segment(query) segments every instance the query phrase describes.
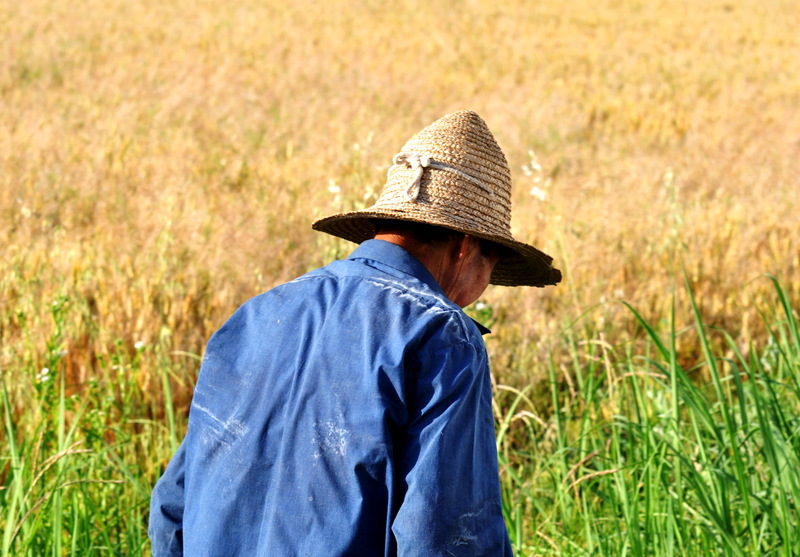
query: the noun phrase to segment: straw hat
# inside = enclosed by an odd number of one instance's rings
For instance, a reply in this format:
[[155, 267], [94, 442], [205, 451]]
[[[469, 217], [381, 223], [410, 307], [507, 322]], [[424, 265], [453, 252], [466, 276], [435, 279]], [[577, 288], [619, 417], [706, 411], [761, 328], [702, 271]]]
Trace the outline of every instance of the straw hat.
[[511, 236], [511, 174], [504, 155], [484, 121], [473, 111], [460, 111], [441, 118], [413, 136], [394, 158], [383, 193], [372, 207], [322, 218], [313, 223], [312, 228], [358, 243], [373, 238], [376, 232], [372, 219], [391, 219], [429, 224], [446, 228], [491, 241], [506, 247], [491, 276], [490, 284], [510, 286], [547, 286], [560, 282], [562, 273], [551, 265], [552, 258], [534, 247], [517, 241]]

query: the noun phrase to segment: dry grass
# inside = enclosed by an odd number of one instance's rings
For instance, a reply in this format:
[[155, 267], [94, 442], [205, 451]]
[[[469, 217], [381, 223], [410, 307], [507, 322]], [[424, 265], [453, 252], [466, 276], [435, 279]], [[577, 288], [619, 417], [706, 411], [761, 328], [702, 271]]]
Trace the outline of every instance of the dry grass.
[[[409, 2], [391, 8], [379, 1], [270, 3], [251, 0], [105, 1], [7, 0], [0, 3], [0, 190], [0, 366], [19, 392], [34, 379], [21, 371], [40, 369], [45, 340], [52, 335], [48, 306], [61, 293], [71, 298], [64, 334], [69, 377], [77, 386], [97, 371], [97, 362], [119, 346], [133, 354], [136, 341], [199, 354], [209, 334], [246, 298], [350, 248], [309, 230], [314, 217], [367, 202], [379, 193], [389, 160], [411, 133], [452, 110], [471, 107], [483, 116], [507, 154], [515, 181], [514, 233], [554, 255], [567, 280], [547, 291], [490, 289], [486, 295], [503, 319], [492, 342], [498, 380], [515, 384], [535, 379], [537, 358], [555, 345], [559, 330], [595, 305], [583, 322], [612, 341], [631, 327], [631, 316], [611, 299], [624, 298], [655, 322], [667, 311], [683, 260], [704, 314], [743, 341], [757, 335], [755, 311], [746, 299], [770, 288], [766, 281], [747, 284], [765, 272], [780, 276], [793, 300], [800, 298], [800, 109], [800, 14], [789, 0], [592, 2], [583, 7], [563, 2]], [[144, 358], [137, 382], [150, 389], [158, 362]], [[543, 171], [528, 173], [532, 149]], [[528, 193], [535, 185], [547, 193], [543, 201]], [[328, 192], [331, 181], [342, 188], [339, 196]], [[194, 372], [194, 360], [176, 358]]]

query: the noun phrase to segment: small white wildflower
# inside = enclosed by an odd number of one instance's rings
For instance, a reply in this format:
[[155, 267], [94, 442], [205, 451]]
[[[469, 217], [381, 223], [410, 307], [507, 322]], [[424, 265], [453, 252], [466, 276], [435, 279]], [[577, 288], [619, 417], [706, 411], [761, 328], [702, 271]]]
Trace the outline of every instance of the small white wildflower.
[[547, 195], [546, 191], [542, 189], [537, 186], [534, 186], [530, 191], [530, 195], [540, 200], [541, 201], [545, 201]]
[[532, 170], [536, 172], [541, 172], [542, 168], [538, 161], [538, 159], [533, 149], [529, 149], [528, 153]]
[[329, 182], [329, 184], [328, 191], [332, 194], [336, 194], [340, 193], [341, 189], [340, 186], [337, 185], [333, 179], [332, 178]]
[[137, 351], [143, 349], [145, 345], [143, 341], [138, 341], [136, 342], [135, 342], [134, 346]]
[[49, 379], [49, 370], [46, 366], [36, 375], [36, 381], [40, 383], [47, 382]]
[[485, 302], [481, 301], [479, 301], [475, 303], [475, 310], [480, 311], [481, 311], [485, 310], [488, 306]]
[[32, 211], [27, 207], [22, 205], [21, 209], [21, 213], [24, 218], [28, 218], [32, 215]]

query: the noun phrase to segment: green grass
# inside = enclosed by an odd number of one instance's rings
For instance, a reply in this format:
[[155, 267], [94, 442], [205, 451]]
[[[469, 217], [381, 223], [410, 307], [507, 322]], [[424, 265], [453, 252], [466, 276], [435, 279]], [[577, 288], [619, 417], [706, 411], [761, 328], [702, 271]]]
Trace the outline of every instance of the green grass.
[[[636, 314], [642, 335], [618, 347], [596, 342], [575, 343], [569, 339], [575, 328], [565, 332], [565, 341], [573, 344], [574, 368], [551, 367], [552, 404], [555, 411], [547, 420], [536, 419], [533, 401], [520, 392], [499, 395], [513, 400], [501, 424], [519, 423], [516, 440], [509, 440], [505, 426], [499, 430], [498, 447], [502, 466], [505, 512], [518, 555], [672, 555], [791, 556], [800, 552], [800, 532], [797, 528], [800, 490], [800, 344], [796, 317], [779, 283], [774, 278], [775, 304], [763, 311], [772, 336], [765, 347], [748, 346], [745, 354], [725, 332], [706, 328], [693, 297], [689, 297], [695, 318], [692, 330], [676, 330], [674, 321], [661, 334]], [[678, 336], [696, 333], [703, 348], [701, 364], [688, 370], [681, 367], [675, 347]], [[721, 336], [727, 348], [722, 354], [712, 352], [712, 337]]]
[[[656, 329], [629, 306], [639, 325], [628, 340], [614, 346], [573, 323], [561, 334], [569, 360], [544, 362], [520, 361], [519, 365], [549, 365], [549, 401], [531, 385], [519, 390], [502, 384], [496, 387], [497, 436], [505, 514], [517, 555], [797, 555], [800, 544], [797, 503], [800, 499], [800, 340], [796, 315], [779, 281], [772, 279], [775, 298], [760, 310], [770, 333], [766, 345], [739, 347], [726, 332], [706, 327], [692, 295], [689, 299], [695, 318], [693, 325], [679, 330], [674, 320]], [[47, 345], [48, 370], [24, 369], [30, 389], [9, 389], [3, 380], [3, 417], [5, 436], [0, 445], [2, 555], [149, 555], [146, 527], [150, 488], [185, 432], [185, 413], [171, 404], [171, 385], [181, 382], [178, 360], [161, 345], [136, 347], [132, 355], [120, 345], [116, 356], [100, 363], [102, 374], [71, 395], [64, 379], [61, 324], [70, 310], [70, 301], [62, 297], [51, 307], [54, 331]], [[142, 392], [135, 380], [144, 355], [161, 361], [162, 393]], [[697, 365], [685, 370], [675, 346], [681, 337], [694, 334], [703, 350]]]
[[[61, 297], [51, 308], [55, 331], [47, 343], [46, 368], [21, 370], [26, 384], [12, 398], [4, 377], [2, 397], [5, 436], [0, 446], [0, 475], [2, 479], [0, 531], [2, 538], [0, 555], [56, 556], [123, 555], [149, 554], [146, 530], [150, 490], [159, 464], [168, 458], [179, 442], [172, 414], [159, 421], [143, 419], [155, 402], [151, 394], [140, 390], [134, 381], [142, 349], [128, 359], [120, 346], [116, 356], [100, 364], [103, 374], [69, 393], [65, 381], [62, 326], [71, 302]], [[170, 369], [164, 366], [164, 376]]]

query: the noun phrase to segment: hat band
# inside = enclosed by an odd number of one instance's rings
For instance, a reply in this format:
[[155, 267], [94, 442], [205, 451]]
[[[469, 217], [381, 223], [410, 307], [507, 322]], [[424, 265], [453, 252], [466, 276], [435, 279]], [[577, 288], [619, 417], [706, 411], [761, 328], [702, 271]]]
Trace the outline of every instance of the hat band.
[[456, 168], [445, 163], [435, 161], [426, 155], [412, 152], [400, 152], [393, 157], [393, 164], [390, 168], [387, 175], [391, 173], [392, 169], [396, 166], [402, 165], [415, 171], [414, 176], [404, 191], [404, 195], [408, 201], [415, 202], [419, 194], [422, 176], [426, 167], [434, 168], [454, 173], [467, 180], [479, 186], [486, 191], [488, 195], [494, 195], [493, 190], [486, 184], [482, 181]]

